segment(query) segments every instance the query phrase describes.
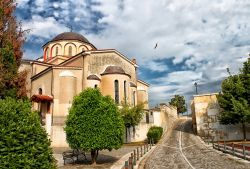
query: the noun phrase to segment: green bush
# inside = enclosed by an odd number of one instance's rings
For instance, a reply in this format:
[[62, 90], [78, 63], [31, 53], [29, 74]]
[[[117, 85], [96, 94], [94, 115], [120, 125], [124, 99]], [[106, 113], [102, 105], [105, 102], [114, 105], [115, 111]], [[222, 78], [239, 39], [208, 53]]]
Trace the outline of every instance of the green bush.
[[102, 96], [101, 92], [97, 89], [87, 88], [82, 92], [78, 95], [74, 97], [73, 103], [66, 121], [66, 126], [65, 128], [67, 141], [72, 149], [80, 149], [86, 151], [91, 151], [92, 163], [95, 165], [99, 150], [108, 149], [108, 150], [117, 149], [121, 147], [123, 138], [122, 138], [124, 131], [124, 126], [122, 118], [117, 106], [113, 100], [110, 96]]
[[157, 143], [160, 139], [163, 133], [163, 128], [161, 127], [154, 126], [150, 127], [150, 128], [147, 134], [147, 136], [148, 140], [153, 139], [154, 143]]
[[0, 168], [16, 168], [39, 169], [52, 169], [56, 168], [55, 161], [52, 155], [52, 149], [48, 146], [50, 146], [50, 142], [47, 137], [46, 131], [41, 127], [38, 115], [35, 113], [31, 112], [31, 105], [29, 101], [16, 100], [11, 98], [7, 98], [3, 100], [0, 99]]

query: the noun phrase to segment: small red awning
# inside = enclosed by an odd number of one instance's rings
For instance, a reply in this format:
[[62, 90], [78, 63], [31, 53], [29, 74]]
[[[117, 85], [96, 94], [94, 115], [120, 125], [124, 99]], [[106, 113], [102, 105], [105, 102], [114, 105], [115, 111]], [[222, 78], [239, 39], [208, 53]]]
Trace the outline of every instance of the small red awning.
[[33, 95], [31, 98], [32, 101], [36, 102], [49, 101], [53, 101], [53, 97], [48, 95]]

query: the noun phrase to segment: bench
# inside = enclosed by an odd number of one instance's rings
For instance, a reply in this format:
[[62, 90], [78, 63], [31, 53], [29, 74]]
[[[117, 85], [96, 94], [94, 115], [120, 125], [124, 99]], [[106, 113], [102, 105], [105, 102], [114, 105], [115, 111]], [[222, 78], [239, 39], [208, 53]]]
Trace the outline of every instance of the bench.
[[64, 166], [65, 165], [65, 161], [67, 160], [71, 160], [74, 164], [76, 163], [74, 162], [79, 160], [79, 156], [84, 156], [85, 160], [87, 160], [85, 153], [86, 152], [76, 149], [72, 150], [69, 150], [62, 153], [63, 158], [64, 162]]

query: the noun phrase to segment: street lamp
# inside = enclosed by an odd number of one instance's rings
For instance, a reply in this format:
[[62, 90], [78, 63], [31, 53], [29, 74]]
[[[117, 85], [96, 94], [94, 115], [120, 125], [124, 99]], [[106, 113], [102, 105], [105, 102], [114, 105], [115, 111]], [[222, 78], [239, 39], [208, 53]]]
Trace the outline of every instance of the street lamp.
[[196, 95], [198, 95], [197, 85], [198, 86], [197, 82], [196, 81], [194, 84], [194, 85], [196, 89]]

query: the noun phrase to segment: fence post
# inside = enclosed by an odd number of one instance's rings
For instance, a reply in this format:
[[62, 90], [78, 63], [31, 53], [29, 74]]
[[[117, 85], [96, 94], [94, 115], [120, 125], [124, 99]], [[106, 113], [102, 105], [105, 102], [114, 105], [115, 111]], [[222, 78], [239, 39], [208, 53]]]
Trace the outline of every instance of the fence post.
[[129, 169], [133, 169], [132, 158], [133, 157], [129, 157]]
[[143, 146], [140, 146], [141, 152], [140, 150], [141, 154], [141, 158], [143, 156], [142, 147]]
[[225, 139], [224, 141], [224, 152], [226, 152]]
[[232, 143], [232, 146], [233, 156], [235, 156], [234, 143]]
[[139, 160], [139, 147], [137, 147], [137, 160]]
[[136, 155], [136, 150], [134, 150], [134, 156], [133, 161], [134, 159], [134, 165], [136, 165], [136, 159], [137, 155], [136, 157], [137, 153]]
[[135, 168], [133, 167], [134, 165], [134, 155], [135, 154], [131, 153], [131, 169]]
[[125, 164], [124, 169], [129, 169], [129, 166], [128, 161], [125, 161]]
[[245, 145], [243, 143], [243, 152], [244, 158], [246, 161], [246, 154], [245, 149]]

